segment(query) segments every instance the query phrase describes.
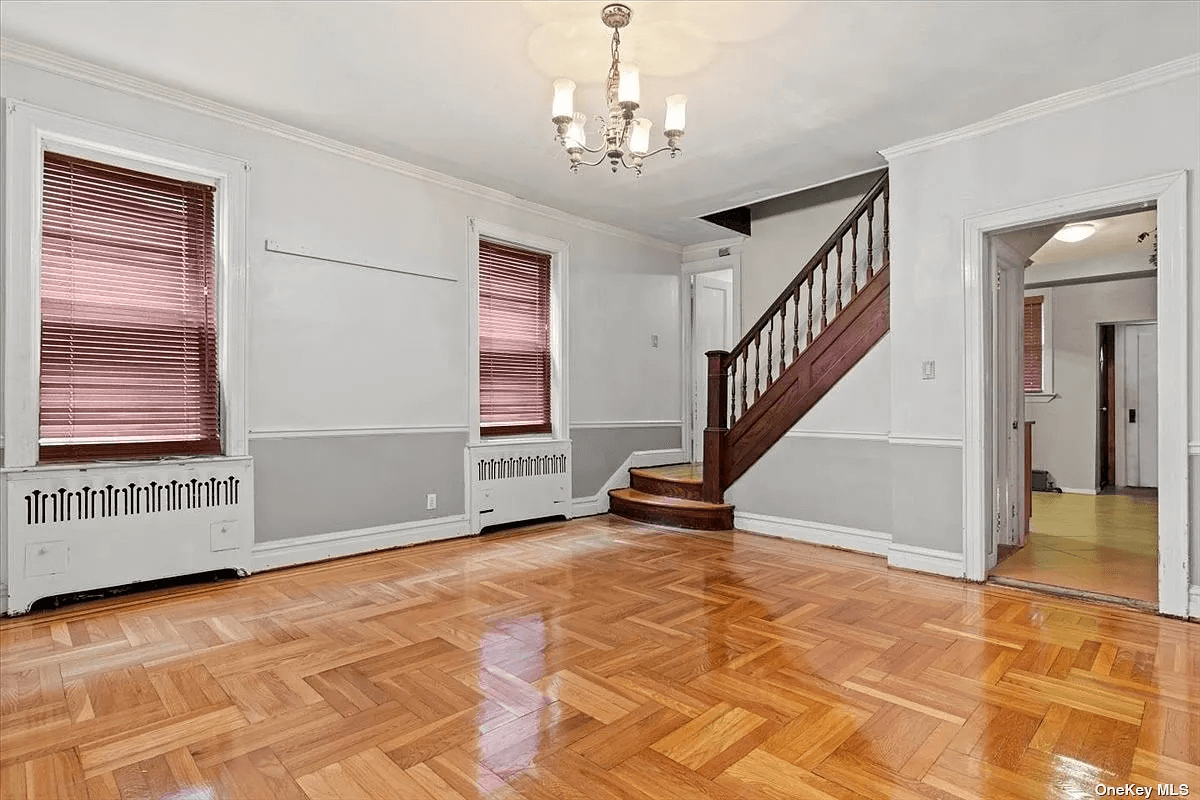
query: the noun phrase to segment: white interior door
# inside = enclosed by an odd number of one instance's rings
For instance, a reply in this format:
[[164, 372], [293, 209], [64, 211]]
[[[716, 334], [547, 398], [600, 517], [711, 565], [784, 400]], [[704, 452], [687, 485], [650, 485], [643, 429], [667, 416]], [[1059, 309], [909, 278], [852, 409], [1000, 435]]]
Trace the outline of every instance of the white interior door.
[[999, 544], [1022, 544], [1024, 529], [1024, 451], [1023, 332], [1023, 263], [1012, 263], [998, 253], [994, 267], [997, 271], [993, 309], [994, 405], [992, 416], [996, 437], [993, 452], [993, 517], [987, 559], [988, 569], [997, 565]]
[[691, 337], [692, 385], [692, 461], [699, 462], [703, 460], [703, 447], [704, 431], [707, 424], [707, 360], [705, 353], [711, 350], [727, 350], [733, 345], [733, 273], [731, 269], [694, 274], [692, 282], [692, 333]]
[[1124, 339], [1124, 361], [1122, 375], [1124, 405], [1125, 485], [1141, 487], [1158, 487], [1157, 463], [1158, 451], [1157, 376], [1157, 326], [1154, 322], [1125, 326]]

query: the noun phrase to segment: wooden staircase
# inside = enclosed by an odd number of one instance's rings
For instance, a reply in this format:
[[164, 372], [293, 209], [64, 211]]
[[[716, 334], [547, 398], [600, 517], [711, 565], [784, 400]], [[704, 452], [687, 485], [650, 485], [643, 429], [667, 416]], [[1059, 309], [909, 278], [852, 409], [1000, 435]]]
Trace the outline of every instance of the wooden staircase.
[[676, 478], [666, 478], [652, 470], [631, 469], [631, 487], [610, 491], [610, 512], [646, 522], [698, 529], [732, 528], [732, 507], [724, 503], [724, 491], [740, 477], [847, 373], [889, 330], [890, 275], [889, 184], [886, 170], [805, 266], [731, 351], [708, 352], [708, 415], [702, 468]]
[[702, 498], [702, 470], [700, 465], [681, 464], [663, 467], [630, 469], [630, 488], [609, 490], [610, 513], [643, 522], [699, 530], [725, 530], [733, 527], [733, 507], [727, 504], [705, 502]]

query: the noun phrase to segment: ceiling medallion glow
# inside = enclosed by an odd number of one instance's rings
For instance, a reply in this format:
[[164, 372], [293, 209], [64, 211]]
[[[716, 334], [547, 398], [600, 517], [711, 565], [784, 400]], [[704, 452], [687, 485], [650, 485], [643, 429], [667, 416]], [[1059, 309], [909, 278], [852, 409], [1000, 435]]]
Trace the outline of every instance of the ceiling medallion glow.
[[1057, 240], [1070, 243], [1074, 243], [1082, 241], [1088, 238], [1094, 234], [1096, 229], [1094, 224], [1089, 223], [1077, 223], [1066, 225], [1057, 232], [1053, 237]]
[[[664, 129], [667, 145], [650, 152], [650, 131], [653, 123], [647, 118], [634, 116], [640, 105], [640, 82], [637, 67], [619, 62], [620, 29], [630, 24], [632, 13], [628, 6], [616, 3], [604, 7], [601, 13], [602, 22], [613, 30], [611, 50], [612, 58], [606, 86], [608, 115], [594, 118], [600, 123], [599, 133], [601, 142], [597, 147], [588, 147], [585, 127], [588, 121], [587, 115], [574, 110], [572, 97], [577, 84], [568, 79], [555, 80], [552, 119], [557, 129], [556, 140], [563, 145], [570, 158], [572, 173], [578, 173], [580, 166], [596, 166], [607, 162], [615, 174], [621, 165], [641, 176], [644, 159], [668, 150], [673, 158], [680, 152], [679, 142], [684, 134], [686, 96], [679, 94], [668, 96]], [[594, 162], [584, 161], [584, 153], [601, 154]]]

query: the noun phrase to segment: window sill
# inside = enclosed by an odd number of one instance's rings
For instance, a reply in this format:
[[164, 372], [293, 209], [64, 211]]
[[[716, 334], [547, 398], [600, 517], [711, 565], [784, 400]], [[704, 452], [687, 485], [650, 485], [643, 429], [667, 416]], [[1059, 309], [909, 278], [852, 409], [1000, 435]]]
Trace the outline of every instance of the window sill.
[[467, 444], [469, 448], [496, 446], [503, 447], [525, 444], [541, 444], [570, 442], [570, 438], [557, 436], [550, 434], [541, 434], [537, 435], [524, 435], [481, 437], [479, 441]]
[[147, 468], [220, 462], [241, 461], [249, 460], [252, 456], [246, 455], [241, 456], [212, 455], [208, 456], [193, 456], [141, 459], [112, 460], [77, 462], [55, 462], [23, 467], [0, 468], [0, 473], [7, 474], [64, 471], [85, 471], [115, 469], [126, 469], [140, 467]]
[[1047, 403], [1059, 396], [1054, 393], [1048, 393], [1040, 392], [1038, 393], [1026, 393], [1025, 398], [1026, 402], [1041, 403]]

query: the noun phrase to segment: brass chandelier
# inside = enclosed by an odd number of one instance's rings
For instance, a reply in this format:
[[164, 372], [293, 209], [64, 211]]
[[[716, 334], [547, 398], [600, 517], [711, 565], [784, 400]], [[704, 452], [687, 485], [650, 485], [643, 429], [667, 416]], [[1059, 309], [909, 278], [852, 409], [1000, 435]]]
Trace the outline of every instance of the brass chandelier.
[[[554, 82], [552, 121], [556, 127], [556, 141], [563, 145], [570, 159], [570, 170], [577, 174], [581, 166], [597, 166], [607, 162], [615, 174], [621, 165], [641, 176], [644, 159], [668, 150], [673, 158], [681, 151], [680, 140], [684, 134], [686, 96], [677, 94], [666, 97], [666, 113], [663, 130], [668, 144], [650, 151], [651, 120], [634, 116], [640, 105], [640, 79], [637, 67], [620, 62], [620, 30], [630, 23], [632, 12], [625, 4], [613, 3], [604, 7], [601, 13], [602, 22], [613, 30], [611, 48], [612, 59], [606, 85], [608, 112], [606, 116], [598, 116], [600, 143], [594, 147], [588, 145], [586, 128], [588, 115], [574, 110], [573, 94], [577, 84], [570, 79], [559, 79]], [[585, 161], [585, 153], [600, 154], [595, 161]]]

